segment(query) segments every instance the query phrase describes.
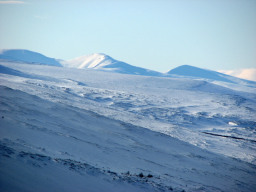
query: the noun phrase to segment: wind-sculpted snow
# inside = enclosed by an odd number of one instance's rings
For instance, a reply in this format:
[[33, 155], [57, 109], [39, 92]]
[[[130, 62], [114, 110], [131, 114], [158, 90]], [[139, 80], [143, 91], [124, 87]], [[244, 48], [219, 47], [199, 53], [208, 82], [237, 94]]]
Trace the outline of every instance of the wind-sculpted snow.
[[[228, 88], [202, 80], [148, 77], [119, 74], [92, 70], [83, 70], [35, 65], [8, 63], [0, 63], [4, 70], [0, 71], [0, 156], [0, 191], [45, 190], [45, 186], [54, 191], [69, 191], [73, 189], [88, 191], [240, 191], [253, 191], [256, 187], [255, 183], [256, 171], [255, 163], [256, 155], [255, 129], [256, 99], [254, 88], [233, 84], [235, 89]], [[30, 173], [36, 173], [36, 178]]]
[[56, 158], [38, 153], [27, 149], [26, 147], [15, 149], [13, 148], [20, 144], [14, 143], [6, 139], [0, 143], [0, 152], [1, 158], [0, 162], [1, 166], [0, 179], [0, 187], [1, 191], [60, 191], [58, 190], [65, 191], [120, 191], [162, 191], [170, 189], [171, 187], [162, 186], [157, 184], [152, 178], [152, 175], [146, 175], [140, 178], [139, 174], [132, 174], [128, 172], [119, 174], [104, 168], [97, 168], [86, 163], [70, 159]]

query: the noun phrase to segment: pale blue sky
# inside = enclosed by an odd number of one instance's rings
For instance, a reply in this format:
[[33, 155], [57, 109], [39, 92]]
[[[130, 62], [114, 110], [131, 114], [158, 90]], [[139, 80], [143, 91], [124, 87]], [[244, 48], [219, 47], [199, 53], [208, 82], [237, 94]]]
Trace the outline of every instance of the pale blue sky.
[[0, 49], [22, 48], [32, 50], [55, 58], [68, 59], [93, 53], [105, 53], [118, 60], [124, 61], [130, 64], [163, 72], [184, 64], [215, 70], [226, 69], [252, 68], [256, 66], [256, 0], [250, 0], [68, 0], [24, 0], [22, 1], [0, 1]]

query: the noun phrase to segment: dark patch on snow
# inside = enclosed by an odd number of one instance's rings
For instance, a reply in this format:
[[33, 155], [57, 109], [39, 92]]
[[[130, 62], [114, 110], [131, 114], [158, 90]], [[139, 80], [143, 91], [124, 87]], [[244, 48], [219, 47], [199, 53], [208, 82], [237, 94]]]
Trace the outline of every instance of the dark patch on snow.
[[248, 139], [243, 138], [234, 136], [222, 135], [214, 133], [204, 132], [202, 132], [202, 133], [214, 136], [218, 136], [221, 137], [234, 139], [239, 140], [247, 141], [256, 143], [256, 140]]

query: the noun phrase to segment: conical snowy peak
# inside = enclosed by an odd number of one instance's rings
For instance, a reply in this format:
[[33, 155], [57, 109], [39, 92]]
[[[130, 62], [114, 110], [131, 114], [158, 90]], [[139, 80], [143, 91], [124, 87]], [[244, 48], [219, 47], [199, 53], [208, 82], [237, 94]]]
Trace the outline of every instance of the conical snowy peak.
[[61, 65], [56, 59], [52, 58], [50, 58], [39, 53], [23, 49], [2, 49], [4, 50], [0, 50], [0, 59], [3, 60], [13, 61], [17, 62], [32, 63], [46, 65], [57, 66], [61, 66]]
[[63, 65], [67, 67], [78, 68], [82, 69], [83, 68], [90, 68], [99, 69], [105, 66], [106, 65], [111, 64], [117, 61], [113, 59], [109, 56], [102, 53], [95, 53], [93, 54], [87, 55], [78, 57], [74, 59], [73, 59], [63, 62]]
[[142, 75], [149, 76], [162, 76], [162, 74], [158, 72], [138, 67], [130, 65], [124, 62], [116, 60], [109, 56], [105, 54], [101, 53], [96, 53], [88, 55], [87, 55], [75, 58], [67, 61], [63, 61], [62, 64], [63, 66], [67, 67], [84, 69], [89, 68], [94, 69], [98, 69], [106, 71], [110, 71], [119, 73], [128, 74]]

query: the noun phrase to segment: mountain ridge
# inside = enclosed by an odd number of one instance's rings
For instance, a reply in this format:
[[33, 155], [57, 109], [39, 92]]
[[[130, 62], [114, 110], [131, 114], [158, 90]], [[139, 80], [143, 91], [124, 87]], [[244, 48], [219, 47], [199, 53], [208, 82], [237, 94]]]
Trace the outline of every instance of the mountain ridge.
[[4, 49], [0, 51], [0, 60], [4, 60], [16, 62], [21, 62], [25, 63], [46, 65], [64, 67], [83, 69], [90, 69], [99, 70], [117, 73], [126, 74], [136, 75], [151, 76], [161, 77], [182, 78], [202, 79], [210, 81], [219, 81], [229, 83], [247, 84], [250, 86], [256, 86], [256, 82], [248, 80], [242, 79], [228, 75], [215, 71], [192, 66], [188, 65], [183, 65], [170, 70], [166, 73], [162, 73], [157, 71], [131, 65], [125, 62], [117, 60], [106, 54], [102, 53], [95, 53], [78, 57], [68, 60], [63, 60], [51, 58], [39, 53], [28, 50], [22, 49]]

